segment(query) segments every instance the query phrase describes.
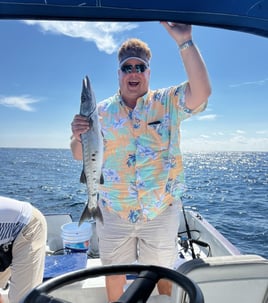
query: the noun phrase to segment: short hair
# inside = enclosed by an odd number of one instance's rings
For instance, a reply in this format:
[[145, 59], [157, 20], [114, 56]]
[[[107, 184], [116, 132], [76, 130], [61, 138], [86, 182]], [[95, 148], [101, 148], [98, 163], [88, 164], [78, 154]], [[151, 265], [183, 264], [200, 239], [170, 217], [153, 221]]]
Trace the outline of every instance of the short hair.
[[146, 43], [139, 39], [135, 38], [131, 38], [131, 39], [126, 40], [121, 46], [118, 51], [118, 55], [119, 65], [121, 66], [129, 59], [133, 58], [138, 59], [142, 61], [147, 65], [149, 66], [149, 63], [152, 56], [151, 51], [149, 47]]

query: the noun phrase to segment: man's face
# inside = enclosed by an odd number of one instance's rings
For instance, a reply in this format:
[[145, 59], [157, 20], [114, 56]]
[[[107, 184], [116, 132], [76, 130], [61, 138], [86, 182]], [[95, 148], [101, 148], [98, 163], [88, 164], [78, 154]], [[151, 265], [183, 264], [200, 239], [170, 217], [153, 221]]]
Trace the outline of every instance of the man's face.
[[132, 100], [136, 100], [147, 92], [149, 87], [150, 70], [142, 61], [135, 59], [131, 59], [126, 62], [123, 65], [118, 71], [120, 91], [122, 96], [125, 101]]

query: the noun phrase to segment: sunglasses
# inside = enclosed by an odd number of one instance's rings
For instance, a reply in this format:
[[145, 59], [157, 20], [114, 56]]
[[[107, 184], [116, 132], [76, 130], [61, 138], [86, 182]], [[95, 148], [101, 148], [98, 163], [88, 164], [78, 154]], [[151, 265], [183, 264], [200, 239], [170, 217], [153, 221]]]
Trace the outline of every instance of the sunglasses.
[[141, 73], [145, 72], [145, 71], [147, 68], [148, 67], [144, 64], [138, 64], [134, 66], [132, 65], [124, 65], [121, 67], [121, 71], [124, 73], [128, 74], [132, 73], [134, 68], [135, 68], [136, 73]]

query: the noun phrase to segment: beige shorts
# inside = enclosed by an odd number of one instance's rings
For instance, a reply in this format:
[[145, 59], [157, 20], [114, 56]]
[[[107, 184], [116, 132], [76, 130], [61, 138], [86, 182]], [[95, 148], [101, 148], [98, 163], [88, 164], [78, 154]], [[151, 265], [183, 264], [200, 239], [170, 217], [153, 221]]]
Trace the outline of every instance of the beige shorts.
[[8, 295], [9, 301], [11, 303], [17, 303], [22, 299], [25, 294], [42, 282], [43, 278], [45, 258], [45, 253], [47, 229], [45, 217], [35, 208], [33, 208], [32, 219], [22, 230], [14, 241], [12, 251], [13, 257], [11, 266], [3, 272], [0, 272], [0, 287], [4, 287], [10, 277], [10, 283]]
[[96, 224], [99, 243], [100, 257], [103, 265], [120, 264], [130, 264], [137, 261], [141, 264], [147, 264], [172, 268], [177, 257], [177, 235], [179, 223], [179, 213], [181, 202], [177, 202], [172, 205], [168, 206], [166, 210], [154, 219], [147, 222], [143, 222], [131, 223], [110, 212], [103, 210], [103, 224], [97, 220]]

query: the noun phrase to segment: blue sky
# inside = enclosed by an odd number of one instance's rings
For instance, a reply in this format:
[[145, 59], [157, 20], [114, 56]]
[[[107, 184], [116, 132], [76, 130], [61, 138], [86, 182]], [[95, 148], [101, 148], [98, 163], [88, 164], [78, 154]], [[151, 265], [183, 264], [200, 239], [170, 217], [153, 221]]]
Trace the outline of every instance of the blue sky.
[[[73, 117], [79, 110], [82, 79], [86, 74], [90, 77], [98, 102], [114, 94], [118, 90], [117, 67], [117, 48], [126, 38], [137, 37], [147, 42], [152, 50], [153, 56], [151, 62], [151, 89], [165, 87], [182, 82], [186, 79], [185, 73], [176, 44], [161, 25], [157, 22], [131, 23], [99, 23], [16, 21], [0, 20], [0, 38], [1, 44], [0, 55], [0, 147], [23, 147], [68, 148], [71, 134], [70, 125]], [[182, 123], [182, 151], [268, 151], [268, 59], [268, 39], [258, 36], [226, 30], [193, 26], [193, 39], [201, 51], [207, 65], [213, 90], [207, 110], [203, 113]]]

